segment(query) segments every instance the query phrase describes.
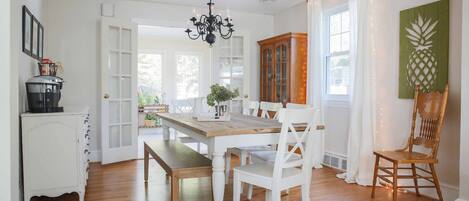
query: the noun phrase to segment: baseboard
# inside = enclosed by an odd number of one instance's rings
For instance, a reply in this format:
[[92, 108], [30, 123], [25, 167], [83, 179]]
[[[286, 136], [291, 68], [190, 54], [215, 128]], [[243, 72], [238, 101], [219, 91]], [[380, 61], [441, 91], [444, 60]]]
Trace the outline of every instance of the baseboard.
[[463, 198], [459, 198], [454, 201], [467, 201], [469, 200], [461, 199]]
[[[445, 183], [440, 183], [440, 185], [443, 195], [444, 200], [449, 200], [464, 201], [466, 200], [458, 199], [459, 195], [459, 188], [455, 186]], [[438, 199], [438, 196], [436, 192], [436, 189], [432, 188], [421, 188], [419, 190], [422, 195], [433, 198]], [[414, 192], [414, 189], [407, 189], [410, 191]]]
[[101, 151], [97, 150], [93, 151], [90, 151], [90, 161], [93, 162], [100, 162], [101, 160]]

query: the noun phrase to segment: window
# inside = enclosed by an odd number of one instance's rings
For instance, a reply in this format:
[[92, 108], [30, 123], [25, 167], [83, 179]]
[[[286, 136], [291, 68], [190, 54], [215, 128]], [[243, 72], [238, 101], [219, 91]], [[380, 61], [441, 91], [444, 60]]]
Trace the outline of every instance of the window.
[[346, 7], [339, 9], [335, 9], [327, 14], [325, 18], [326, 22], [326, 34], [325, 34], [327, 41], [325, 46], [326, 54], [326, 67], [325, 71], [326, 81], [325, 89], [326, 95], [330, 97], [335, 96], [347, 96], [350, 92], [351, 73], [350, 60], [350, 42], [351, 38], [350, 33], [350, 14]]
[[176, 91], [177, 99], [182, 99], [195, 98], [199, 96], [199, 72], [201, 61], [201, 56], [195, 55], [185, 54], [176, 55]]
[[163, 54], [154, 54], [140, 53], [138, 56], [138, 95], [139, 105], [151, 105], [156, 103], [155, 97], [158, 96], [161, 100], [162, 90], [162, 68]]

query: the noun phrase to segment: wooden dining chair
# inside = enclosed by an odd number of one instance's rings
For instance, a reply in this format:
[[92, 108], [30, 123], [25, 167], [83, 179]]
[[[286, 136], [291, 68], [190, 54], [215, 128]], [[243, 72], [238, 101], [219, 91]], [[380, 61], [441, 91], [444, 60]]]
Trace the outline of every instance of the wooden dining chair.
[[[282, 124], [281, 131], [279, 135], [278, 148], [275, 158], [274, 163], [255, 163], [234, 168], [233, 197], [233, 201], [240, 201], [241, 188], [242, 183], [246, 183], [258, 186], [266, 189], [266, 200], [280, 201], [281, 191], [297, 186], [301, 186], [301, 196], [303, 201], [308, 201], [312, 169], [312, 136], [316, 130], [318, 114], [318, 110], [312, 109], [281, 109], [279, 112], [279, 120]], [[296, 131], [294, 124], [307, 124], [305, 131]], [[295, 144], [293, 148], [289, 149], [289, 139], [294, 140]], [[297, 149], [302, 151], [298, 159], [296, 152]]]
[[[371, 197], [374, 198], [376, 183], [378, 178], [387, 183], [392, 185], [393, 189], [393, 200], [396, 201], [398, 189], [405, 188], [415, 188], [416, 193], [419, 197], [419, 188], [436, 188], [439, 200], [443, 200], [439, 182], [435, 167], [438, 162], [437, 156], [440, 139], [441, 130], [443, 126], [446, 109], [448, 94], [448, 87], [447, 85], [443, 93], [438, 92], [422, 93], [417, 85], [415, 92], [412, 120], [410, 135], [407, 144], [404, 149], [393, 151], [375, 151], [374, 154], [376, 156]], [[398, 179], [413, 179], [414, 186], [398, 186]], [[430, 150], [429, 154], [415, 151], [416, 146], [422, 146]], [[392, 163], [392, 167], [379, 166], [381, 158]], [[412, 172], [412, 175], [402, 175], [398, 174], [398, 170], [407, 170]], [[419, 185], [418, 180], [423, 179], [434, 185]], [[431, 170], [417, 166], [419, 164], [425, 164], [429, 166]], [[399, 166], [404, 163], [406, 167]], [[380, 175], [380, 171], [384, 173]]]

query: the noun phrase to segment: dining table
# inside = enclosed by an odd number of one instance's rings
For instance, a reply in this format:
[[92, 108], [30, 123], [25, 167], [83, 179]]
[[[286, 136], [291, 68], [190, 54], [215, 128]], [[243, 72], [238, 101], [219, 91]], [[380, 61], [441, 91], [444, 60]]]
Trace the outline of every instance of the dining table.
[[[239, 114], [231, 114], [229, 121], [198, 121], [196, 117], [192, 114], [170, 113], [158, 113], [157, 116], [162, 119], [163, 136], [164, 140], [170, 140], [170, 128], [186, 135], [198, 141], [207, 145], [208, 157], [212, 159], [212, 179], [213, 201], [222, 201], [224, 197], [225, 183], [225, 161], [224, 157], [228, 148], [257, 146], [278, 144], [279, 139], [279, 135], [282, 125], [278, 120], [267, 119], [254, 116], [250, 116]], [[306, 129], [306, 124], [295, 125], [295, 130], [302, 131]], [[293, 136], [289, 136], [287, 141], [292, 143], [296, 141]]]

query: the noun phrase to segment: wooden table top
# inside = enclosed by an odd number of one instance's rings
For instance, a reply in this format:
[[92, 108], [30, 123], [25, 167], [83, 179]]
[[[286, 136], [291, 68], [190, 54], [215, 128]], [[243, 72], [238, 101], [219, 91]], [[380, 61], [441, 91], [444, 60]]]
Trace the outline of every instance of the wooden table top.
[[[282, 125], [277, 120], [265, 119], [259, 117], [249, 116], [237, 114], [231, 114], [231, 120], [224, 122], [220, 121], [218, 122], [205, 122], [197, 121], [197, 119], [193, 118], [191, 114], [167, 113], [161, 113], [156, 115], [164, 120], [185, 128], [190, 129], [199, 134], [203, 135], [207, 137], [224, 136], [232, 135], [251, 134], [279, 133], [280, 133]], [[301, 131], [305, 129], [305, 125], [300, 125], [296, 127], [297, 131]]]

